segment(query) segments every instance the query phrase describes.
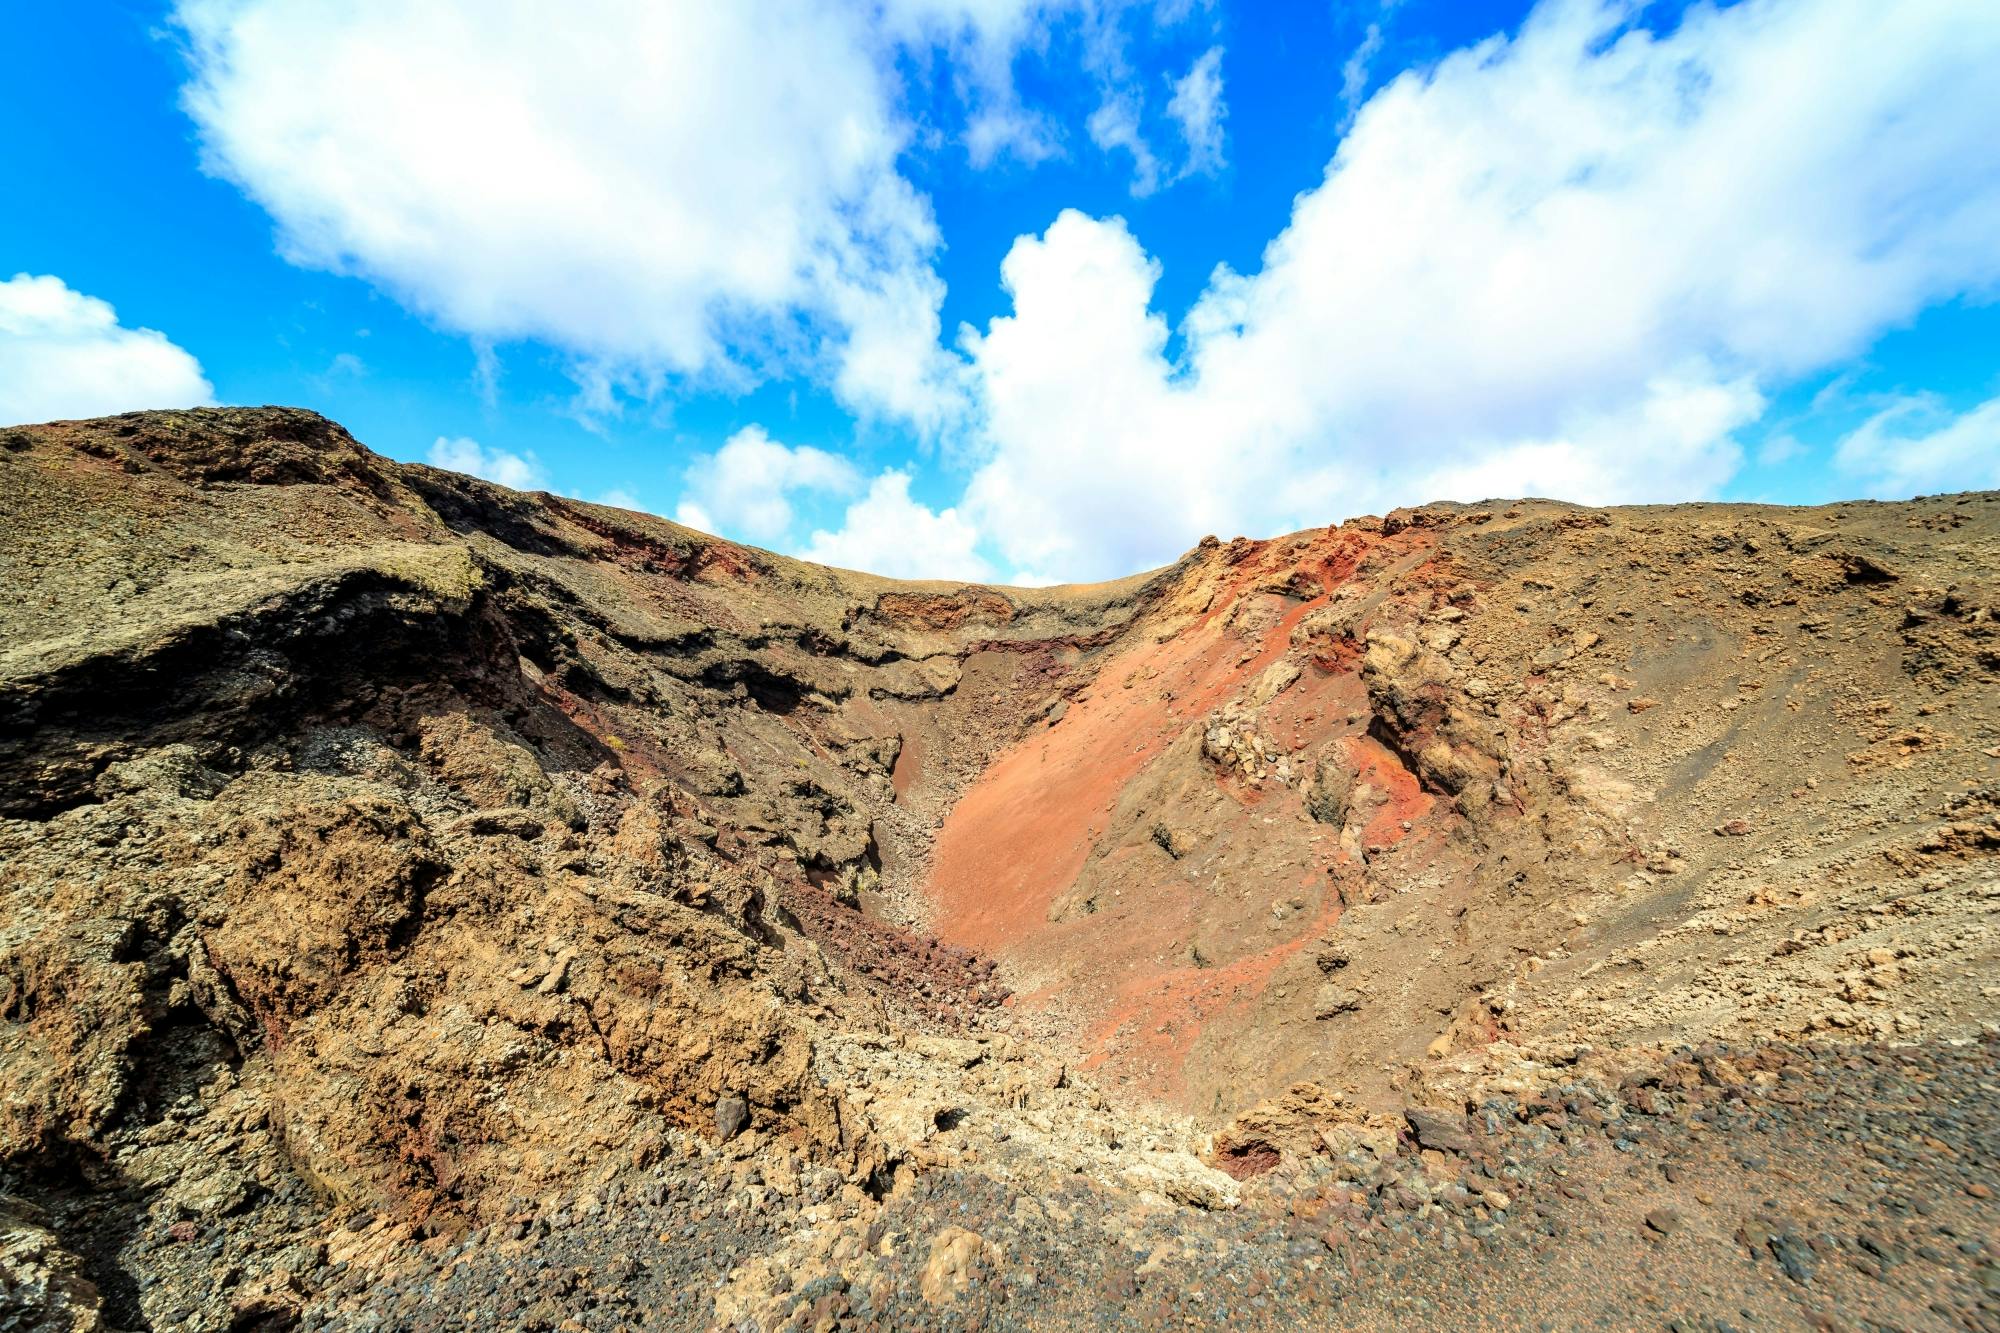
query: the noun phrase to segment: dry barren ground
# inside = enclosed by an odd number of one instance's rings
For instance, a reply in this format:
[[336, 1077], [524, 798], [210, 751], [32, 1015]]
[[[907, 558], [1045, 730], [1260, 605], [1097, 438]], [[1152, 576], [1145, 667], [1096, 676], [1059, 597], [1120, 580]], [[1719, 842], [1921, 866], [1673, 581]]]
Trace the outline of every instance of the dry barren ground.
[[1595, 511], [1541, 501], [1425, 506], [1269, 541], [1206, 541], [1174, 566], [1110, 585], [1036, 590], [896, 582], [803, 564], [639, 515], [384, 461], [309, 412], [228, 409], [0, 429], [0, 1066], [0, 1328], [1992, 1328], [2000, 1325], [1995, 1114], [2000, 878], [2000, 494], [1802, 509], [1709, 505]]

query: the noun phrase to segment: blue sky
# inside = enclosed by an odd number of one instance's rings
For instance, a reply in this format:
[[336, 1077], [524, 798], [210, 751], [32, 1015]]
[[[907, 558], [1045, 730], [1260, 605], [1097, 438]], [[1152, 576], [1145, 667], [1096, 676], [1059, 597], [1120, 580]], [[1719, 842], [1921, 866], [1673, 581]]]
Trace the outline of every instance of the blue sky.
[[1167, 561], [1205, 533], [1264, 535], [1421, 500], [1539, 493], [1592, 502], [1733, 498], [1804, 502], [2000, 485], [2000, 80], [2000, 10], [1972, 3], [1761, 0], [1688, 9], [1572, 0], [1520, 4], [1057, 0], [784, 0], [727, 8], [600, 0], [555, 9], [507, 0], [329, 6], [297, 0], [101, 0], [0, 14], [0, 181], [0, 418], [36, 419], [205, 401], [312, 406], [384, 453], [674, 516], [758, 544], [892, 574], [1041, 580], [1102, 578]]

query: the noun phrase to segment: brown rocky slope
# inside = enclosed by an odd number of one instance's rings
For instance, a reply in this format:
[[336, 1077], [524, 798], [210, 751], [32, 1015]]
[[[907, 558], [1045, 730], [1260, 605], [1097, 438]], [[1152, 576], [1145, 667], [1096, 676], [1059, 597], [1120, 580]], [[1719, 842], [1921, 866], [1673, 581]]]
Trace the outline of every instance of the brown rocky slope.
[[[2000, 839], [2000, 495], [1799, 510], [1716, 505], [1596, 511], [1543, 502], [1429, 507], [1266, 542], [1205, 543], [1173, 567], [1111, 585], [1034, 590], [902, 583], [802, 564], [643, 516], [382, 460], [313, 414], [270, 409], [151, 413], [0, 433], [0, 1167], [0, 1317], [57, 1327], [416, 1326], [429, 1319], [542, 1326], [1089, 1325], [1109, 1317], [1310, 1327], [1413, 1317], [1324, 1284], [1395, 1294], [1342, 1239], [1376, 1235], [1400, 1269], [1527, 1215], [1540, 1236], [1616, 1192], [1514, 1201], [1637, 1152], [1668, 1161], [1717, 1114], [1799, 1087], [1876, 1136], [1842, 1043], [1880, 1052], [1920, 1090], [1990, 1088]], [[1747, 1308], [1809, 1318], [1832, 1269], [1716, 1225], [1620, 1230], [1633, 1282], [1659, 1243], [1751, 1250]], [[1935, 1108], [1907, 1170], [1953, 1199], [1940, 1224], [1991, 1243], [1989, 1122]], [[1990, 1252], [1926, 1244], [1969, 1293], [1921, 1303], [1887, 1277], [1844, 1300], [1887, 1321], [1991, 1318]], [[1262, 1291], [1243, 1306], [1145, 1304], [1162, 1270], [1236, 1252]], [[1744, 1123], [1794, 1158], [1775, 1208], [1819, 1178], [1811, 1141], [1777, 1113]], [[1598, 1314], [1644, 1295], [1549, 1269], [1550, 1291]], [[1593, 1156], [1602, 1126], [1643, 1113], [1664, 1128]]]

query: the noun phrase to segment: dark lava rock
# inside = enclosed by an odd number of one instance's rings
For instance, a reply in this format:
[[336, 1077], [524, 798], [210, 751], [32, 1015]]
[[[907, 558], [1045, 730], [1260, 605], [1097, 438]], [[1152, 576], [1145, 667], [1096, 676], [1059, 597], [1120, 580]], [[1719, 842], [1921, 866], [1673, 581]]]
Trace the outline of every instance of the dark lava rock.
[[741, 1096], [730, 1094], [718, 1099], [715, 1110], [715, 1126], [720, 1140], [727, 1141], [733, 1138], [747, 1126], [749, 1119], [749, 1109], [746, 1100]]
[[1813, 1275], [1816, 1266], [1812, 1249], [1803, 1239], [1788, 1229], [1772, 1237], [1769, 1242], [1769, 1248], [1786, 1275], [1796, 1282], [1803, 1284], [1809, 1282]]

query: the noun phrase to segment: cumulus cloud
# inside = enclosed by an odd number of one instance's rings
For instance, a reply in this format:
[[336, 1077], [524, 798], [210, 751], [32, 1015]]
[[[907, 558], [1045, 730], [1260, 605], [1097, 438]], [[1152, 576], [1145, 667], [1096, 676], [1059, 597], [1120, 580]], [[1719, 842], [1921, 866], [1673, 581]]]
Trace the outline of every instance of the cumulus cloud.
[[686, 470], [684, 495], [675, 515], [679, 522], [705, 531], [763, 543], [778, 541], [790, 531], [795, 517], [790, 497], [799, 492], [851, 493], [860, 489], [861, 476], [845, 459], [814, 447], [785, 445], [771, 439], [761, 426], [750, 425], [733, 434], [716, 453], [699, 457]]
[[675, 384], [739, 388], [763, 375], [807, 373], [825, 378], [848, 407], [938, 432], [957, 419], [963, 388], [940, 335], [939, 233], [929, 201], [904, 175], [898, 159], [936, 130], [904, 109], [911, 83], [934, 81], [964, 120], [959, 138], [977, 165], [1006, 156], [1032, 162], [1061, 151], [1058, 128], [1019, 98], [1012, 67], [1024, 48], [1045, 54], [1059, 26], [1093, 71], [1116, 50], [1124, 0], [769, 0], [731, 5], [682, 0], [580, 0], [557, 11], [531, 0], [428, 0], [422, 5], [325, 5], [313, 0], [177, 0], [192, 73], [182, 99], [198, 128], [207, 168], [237, 185], [277, 220], [281, 250], [294, 263], [360, 276], [485, 350], [512, 340], [543, 340], [571, 356], [583, 412], [613, 413], [624, 395], [652, 396]]
[[1904, 498], [1931, 491], [2000, 487], [2000, 398], [1989, 399], [1962, 413], [1954, 413], [1933, 394], [1900, 396], [1842, 439], [1835, 449], [1834, 463], [1841, 472], [1863, 479], [1873, 494], [1887, 498]]
[[[1718, 383], [1710, 368], [1696, 365], [1682, 376], [1664, 375], [1649, 381], [1633, 402], [1613, 409], [1565, 414], [1551, 436], [1493, 443], [1492, 448], [1435, 468], [1426, 479], [1428, 497], [1470, 502], [1494, 497], [1553, 496], [1587, 504], [1609, 504], [1670, 497], [1687, 498], [1712, 494], [1737, 471], [1743, 456], [1732, 435], [1761, 417], [1767, 402], [1749, 377]], [[1671, 477], [1668, 487], [1649, 485], [1648, 477]]]
[[1854, 353], [1933, 302], [2000, 283], [2000, 166], [1985, 127], [2000, 122], [2000, 23], [1973, 20], [1948, 0], [1882, 6], [1862, 0], [1749, 0], [1726, 9], [1694, 8], [1665, 34], [1634, 26], [1626, 4], [1549, 0], [1511, 38], [1496, 38], [1395, 79], [1364, 105], [1317, 188], [1304, 194], [1253, 275], [1220, 268], [1181, 324], [1178, 351], [1151, 299], [1158, 268], [1121, 221], [1065, 212], [1044, 234], [1018, 239], [1001, 270], [1013, 311], [960, 340], [975, 383], [986, 445], [961, 507], [1009, 563], [1066, 577], [1107, 577], [1172, 558], [1202, 531], [1272, 532], [1397, 503], [1537, 491], [1584, 500], [1686, 499], [1713, 493], [1740, 464], [1733, 433], [1757, 418], [1773, 389]]
[[1003, 116], [1012, 103], [1006, 68], [1040, 6], [1023, 1], [897, 0], [879, 14], [826, 0], [771, 0], [758, 6], [592, 0], [554, 12], [527, 0], [432, 0], [422, 5], [321, 5], [309, 0], [182, 0], [175, 13], [190, 42], [193, 77], [184, 94], [212, 170], [236, 183], [278, 221], [283, 252], [294, 262], [363, 276], [447, 328], [487, 341], [542, 339], [575, 355], [589, 407], [606, 409], [619, 391], [656, 392], [667, 375], [730, 384], [760, 371], [828, 362], [850, 404], [935, 426], [952, 410], [949, 364], [936, 340], [942, 287], [931, 265], [940, 240], [928, 202], [897, 169], [912, 130], [900, 110], [896, 55], [910, 43], [965, 53], [968, 97]]
[[1177, 122], [1188, 150], [1185, 173], [1215, 175], [1225, 164], [1223, 123], [1227, 114], [1221, 70], [1222, 48], [1214, 46], [1198, 58], [1187, 74], [1175, 82], [1167, 109], [1169, 116]]
[[432, 466], [471, 475], [517, 490], [542, 489], [546, 482], [546, 475], [534, 453], [519, 454], [483, 446], [472, 438], [439, 436], [428, 451], [427, 460]]
[[211, 402], [214, 394], [196, 358], [155, 330], [122, 327], [111, 304], [76, 291], [55, 276], [20, 274], [0, 284], [0, 423], [25, 423], [106, 415], [135, 409], [187, 407]]
[[991, 565], [978, 553], [979, 533], [953, 506], [937, 512], [909, 497], [910, 474], [892, 469], [877, 476], [864, 496], [848, 507], [840, 530], [817, 530], [799, 554], [805, 560], [894, 577], [986, 581], [995, 577]]

